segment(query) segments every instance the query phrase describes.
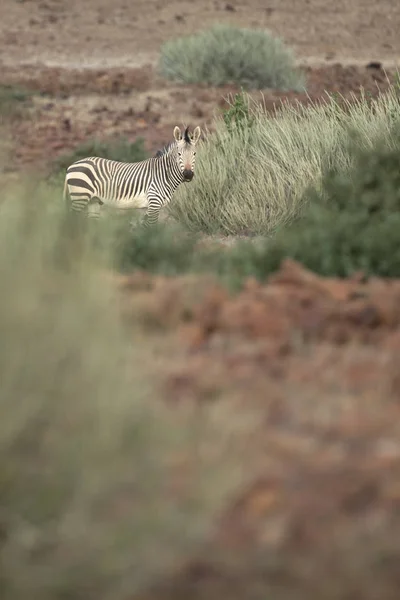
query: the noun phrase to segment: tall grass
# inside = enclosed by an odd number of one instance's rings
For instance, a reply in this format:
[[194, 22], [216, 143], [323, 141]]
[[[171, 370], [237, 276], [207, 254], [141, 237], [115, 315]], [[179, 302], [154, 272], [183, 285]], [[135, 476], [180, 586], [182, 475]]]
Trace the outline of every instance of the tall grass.
[[192, 35], [182, 37], [168, 41], [162, 46], [159, 63], [159, 71], [166, 78], [186, 83], [205, 83], [217, 86], [228, 83], [237, 83], [249, 88], [300, 89], [304, 89], [304, 76], [295, 68], [293, 54], [284, 44], [281, 39], [274, 37], [270, 32], [259, 29], [248, 29], [222, 24], [218, 24], [211, 28]]
[[304, 201], [307, 207], [301, 219], [275, 236], [269, 244], [269, 261], [289, 256], [300, 261], [309, 268], [323, 275], [347, 276], [361, 270], [367, 275], [390, 277], [400, 277], [400, 250], [398, 242], [400, 223], [400, 113], [396, 124], [394, 123], [389, 136], [383, 134], [380, 140], [377, 136], [375, 147], [359, 150], [353, 140], [349, 147], [353, 164], [349, 169], [331, 169], [325, 172], [320, 186], [313, 186], [305, 192]]
[[142, 269], [170, 275], [189, 272], [212, 273], [233, 290], [242, 285], [245, 278], [252, 276], [262, 281], [279, 267], [283, 259], [290, 257], [299, 261], [309, 268], [323, 275], [347, 276], [361, 269], [367, 275], [398, 277], [400, 273], [400, 257], [398, 239], [400, 224], [400, 114], [393, 116], [391, 128], [376, 135], [374, 145], [365, 148], [356, 133], [346, 146], [349, 165], [323, 168], [321, 181], [307, 187], [299, 203], [303, 208], [302, 214], [291, 224], [270, 236], [241, 240], [225, 248], [215, 243], [198, 244], [202, 237], [186, 232], [182, 226], [168, 224], [149, 230], [137, 229], [133, 235], [117, 235], [116, 264], [124, 270]]
[[348, 99], [327, 96], [326, 102], [307, 106], [284, 103], [273, 116], [268, 116], [262, 103], [257, 103], [244, 94], [252, 126], [228, 128], [222, 115], [215, 118], [215, 132], [200, 143], [197, 155], [195, 179], [189, 185], [179, 188], [170, 206], [170, 214], [191, 230], [209, 233], [240, 234], [270, 234], [294, 219], [300, 213], [305, 191], [310, 184], [319, 185], [324, 169], [335, 168], [346, 169], [352, 164], [348, 141], [357, 134], [356, 143], [361, 148], [372, 148], [377, 138], [385, 137], [390, 147], [393, 117], [400, 112], [398, 89], [392, 85], [388, 92], [371, 101], [365, 95]]
[[[75, 263], [65, 270], [57, 267], [62, 223], [56, 195], [49, 189], [21, 189], [3, 192], [0, 204], [0, 428], [0, 594], [2, 600], [108, 599], [117, 600], [133, 596], [168, 570], [174, 568], [207, 537], [216, 512], [235, 478], [236, 469], [230, 445], [236, 422], [211, 409], [201, 415], [187, 407], [166, 408], [156, 382], [160, 363], [160, 341], [146, 334], [138, 315], [130, 329], [120, 320], [118, 296], [111, 277], [106, 277], [85, 247]], [[67, 252], [68, 242], [61, 246]]]

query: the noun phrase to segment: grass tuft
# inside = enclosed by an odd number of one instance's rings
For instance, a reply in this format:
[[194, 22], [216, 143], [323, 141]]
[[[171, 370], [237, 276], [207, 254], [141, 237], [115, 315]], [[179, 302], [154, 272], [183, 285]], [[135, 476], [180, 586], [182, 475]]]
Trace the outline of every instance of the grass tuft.
[[400, 223], [400, 113], [398, 123], [393, 125], [391, 135], [377, 140], [374, 148], [358, 148], [351, 144], [349, 150], [353, 163], [349, 169], [332, 168], [327, 170], [322, 179], [321, 185], [311, 187], [304, 195], [304, 214], [301, 219], [275, 237], [269, 245], [277, 257], [290, 256], [316, 272], [325, 275], [347, 276], [361, 270], [367, 275], [390, 277], [400, 277], [400, 251], [398, 243], [398, 234]]
[[299, 104], [294, 106], [285, 102], [273, 116], [267, 115], [263, 104], [253, 101], [244, 93], [229, 109], [229, 118], [224, 115], [216, 117], [215, 131], [199, 143], [195, 177], [191, 183], [178, 189], [169, 208], [170, 215], [191, 231], [227, 235], [245, 234], [256, 235], [270, 235], [288, 224], [301, 214], [305, 191], [311, 185], [319, 185], [326, 169], [335, 168], [345, 170], [351, 166], [352, 158], [348, 141], [355, 137], [359, 149], [373, 148], [377, 139], [384, 137], [389, 145], [394, 143], [392, 125], [400, 111], [400, 103], [397, 87], [393, 87], [373, 101], [363, 95], [346, 99], [327, 96], [326, 102], [307, 106]]

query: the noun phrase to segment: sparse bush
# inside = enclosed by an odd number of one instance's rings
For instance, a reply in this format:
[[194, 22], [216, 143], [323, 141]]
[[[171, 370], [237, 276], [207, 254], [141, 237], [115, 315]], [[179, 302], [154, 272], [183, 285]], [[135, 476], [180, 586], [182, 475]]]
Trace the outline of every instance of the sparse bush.
[[16, 86], [0, 84], [0, 124], [9, 119], [19, 117], [27, 112], [28, 106], [30, 108], [33, 92], [21, 88]]
[[[347, 141], [357, 133], [356, 142], [360, 148], [373, 148], [376, 140], [383, 136], [390, 148], [393, 120], [400, 112], [400, 102], [396, 87], [391, 87], [387, 93], [381, 95], [375, 100], [369, 100], [363, 94], [360, 98], [338, 99], [327, 97], [326, 103], [292, 106], [285, 102], [273, 116], [268, 116], [262, 104], [251, 102], [248, 97], [240, 100], [239, 110], [234, 111], [234, 120], [221, 116], [217, 118], [214, 132], [199, 144], [195, 176], [191, 184], [178, 189], [168, 209], [171, 216], [192, 231], [231, 234], [270, 234], [289, 223], [301, 212], [305, 189], [312, 184], [319, 185], [324, 170], [328, 168], [348, 169], [352, 160]], [[251, 127], [234, 127], [235, 120], [241, 123], [250, 121]], [[242, 112], [248, 103], [247, 115]], [[225, 119], [230, 127], [228, 131]]]
[[170, 276], [192, 273], [203, 274], [213, 274], [232, 290], [239, 288], [246, 277], [253, 276], [262, 280], [271, 272], [270, 263], [266, 259], [265, 238], [254, 241], [243, 240], [237, 242], [230, 248], [224, 248], [212, 241], [202, 244], [199, 236], [188, 232], [176, 224], [159, 224], [149, 229], [139, 226], [131, 233], [121, 220], [114, 229], [108, 222], [101, 225], [95, 235], [95, 244], [101, 239], [101, 244], [113, 249], [113, 260], [112, 264], [115, 268], [124, 272], [139, 270]]
[[272, 88], [285, 90], [294, 89], [298, 90], [304, 88], [304, 77], [294, 66], [294, 61], [291, 50], [287, 49], [281, 40], [272, 36], [270, 32], [264, 30], [240, 28], [228, 25], [218, 25], [197, 34], [168, 41], [162, 46], [159, 67], [161, 74], [167, 78], [186, 83], [206, 83], [217, 86], [233, 82], [249, 88]]
[[189, 235], [178, 226], [166, 226], [161, 223], [148, 229], [138, 226], [131, 235], [125, 229], [125, 236], [120, 234], [117, 241], [116, 254], [117, 267], [123, 270], [130, 270], [132, 267], [155, 273], [161, 273], [167, 275], [174, 275], [186, 272], [195, 268], [194, 262], [195, 254], [196, 236]]
[[0, 591], [1, 600], [98, 599], [122, 600], [139, 594], [161, 574], [173, 568], [206, 538], [217, 510], [235, 478], [238, 456], [231, 463], [233, 430], [220, 411], [202, 411], [202, 418], [190, 409], [164, 406], [157, 387], [153, 359], [158, 340], [145, 335], [138, 318], [130, 330], [120, 319], [118, 298], [111, 279], [98, 269], [89, 252], [83, 252], [73, 269], [59, 272], [53, 259], [60, 227], [52, 193], [41, 191], [4, 195], [0, 204], [0, 269], [2, 280], [0, 307]]
[[51, 167], [52, 173], [56, 175], [63, 171], [72, 163], [77, 160], [91, 156], [97, 156], [124, 162], [137, 162], [146, 159], [148, 155], [144, 147], [144, 142], [143, 138], [137, 138], [133, 143], [124, 138], [120, 138], [111, 141], [101, 140], [90, 140], [77, 146], [72, 152], [64, 154], [54, 160]]

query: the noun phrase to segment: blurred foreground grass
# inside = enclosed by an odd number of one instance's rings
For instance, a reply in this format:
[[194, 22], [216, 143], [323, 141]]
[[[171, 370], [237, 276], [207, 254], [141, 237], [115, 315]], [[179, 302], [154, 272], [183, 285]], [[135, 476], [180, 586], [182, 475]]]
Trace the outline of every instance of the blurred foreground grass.
[[238, 431], [234, 416], [227, 419], [221, 406], [203, 411], [200, 418], [193, 406], [166, 407], [158, 385], [162, 343], [154, 335], [148, 335], [138, 315], [129, 328], [121, 322], [117, 293], [112, 280], [82, 245], [74, 263], [60, 269], [59, 261], [61, 225], [59, 200], [47, 189], [35, 191], [24, 187], [3, 192], [0, 205], [0, 550], [0, 597], [4, 600], [92, 599], [115, 600], [130, 597], [176, 566], [207, 538], [214, 518], [237, 478], [240, 461], [232, 452], [231, 437]]

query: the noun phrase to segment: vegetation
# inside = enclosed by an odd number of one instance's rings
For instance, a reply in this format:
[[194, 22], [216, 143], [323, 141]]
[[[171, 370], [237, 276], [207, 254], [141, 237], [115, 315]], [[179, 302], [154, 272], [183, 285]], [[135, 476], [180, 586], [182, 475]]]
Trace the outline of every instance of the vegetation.
[[24, 89], [17, 86], [0, 84], [0, 124], [2, 125], [4, 121], [20, 116], [22, 112], [26, 112], [27, 108], [30, 106], [33, 92]]
[[[119, 230], [119, 235], [114, 235], [114, 266], [125, 273], [140, 270], [170, 276], [192, 273], [203, 274], [212, 274], [222, 281], [231, 290], [238, 290], [246, 277], [253, 276], [262, 280], [271, 272], [271, 262], [268, 258], [268, 250], [264, 238], [256, 242], [244, 240], [236, 242], [230, 247], [225, 248], [211, 240], [202, 244], [201, 238], [186, 231], [178, 225], [160, 224], [150, 230], [139, 227], [131, 234], [125, 229]], [[275, 260], [273, 264], [274, 268], [278, 266]]]
[[[351, 102], [342, 98], [327, 97], [326, 103], [307, 107], [284, 105], [274, 118], [268, 118], [260, 106], [255, 105], [243, 91], [231, 98], [229, 108], [218, 120], [216, 133], [204, 141], [198, 155], [196, 178], [191, 184], [178, 191], [169, 209], [173, 221], [148, 231], [138, 226], [133, 234], [129, 232], [127, 215], [114, 215], [96, 225], [93, 241], [97, 253], [101, 248], [115, 267], [124, 271], [139, 269], [170, 275], [191, 272], [213, 272], [231, 288], [237, 288], [249, 274], [263, 280], [278, 267], [283, 258], [291, 256], [321, 274], [344, 275], [363, 268], [367, 273], [392, 276], [398, 274], [400, 261], [397, 248], [400, 127], [400, 105], [398, 91], [395, 86], [374, 101], [365, 97]], [[201, 232], [246, 233], [248, 238], [225, 247], [214, 243], [199, 244]], [[105, 144], [100, 154], [110, 155], [109, 147]], [[127, 148], [140, 148], [141, 140]]]
[[294, 258], [319, 274], [345, 276], [362, 269], [367, 275], [400, 276], [400, 252], [398, 242], [398, 233], [400, 225], [400, 114], [398, 120], [394, 120], [389, 130], [375, 139], [375, 147], [365, 148], [357, 136], [348, 142], [346, 150], [349, 166], [333, 167], [327, 165], [324, 169], [322, 180], [306, 189], [300, 202], [303, 210], [296, 220], [271, 237], [262, 236], [260, 240], [236, 242], [231, 248], [222, 249], [213, 245], [200, 249], [196, 246], [197, 238], [167, 227], [156, 229], [150, 233], [137, 231], [133, 238], [125, 238], [119, 249], [119, 263], [124, 269], [137, 268], [170, 274], [192, 270], [199, 272], [213, 272], [230, 286], [236, 288], [250, 275], [262, 280], [278, 268], [284, 257]]
[[285, 90], [294, 89], [304, 89], [304, 79], [302, 74], [295, 69], [293, 56], [280, 39], [272, 36], [270, 32], [263, 30], [240, 28], [228, 25], [217, 25], [197, 34], [171, 40], [162, 46], [159, 67], [160, 73], [167, 78], [186, 83], [206, 83], [217, 86], [233, 82], [249, 88], [272, 88]]
[[308, 106], [283, 104], [272, 117], [267, 115], [262, 104], [253, 101], [243, 91], [233, 99], [228, 112], [216, 119], [215, 132], [200, 143], [197, 157], [195, 177], [191, 184], [178, 189], [170, 208], [170, 214], [189, 230], [208, 233], [270, 235], [289, 223], [301, 213], [306, 189], [311, 185], [319, 186], [324, 172], [332, 168], [347, 170], [353, 161], [348, 141], [356, 136], [356, 145], [361, 149], [373, 148], [382, 136], [389, 147], [394, 144], [392, 124], [400, 111], [399, 94], [393, 85], [388, 92], [373, 100], [365, 96], [347, 99], [328, 96], [325, 102]]
[[306, 209], [303, 217], [297, 222], [274, 238], [270, 247], [275, 261], [288, 254], [316, 272], [327, 275], [347, 276], [359, 270], [367, 274], [394, 277], [400, 277], [400, 251], [398, 241], [400, 222], [400, 114], [389, 141], [382, 139], [375, 148], [350, 150], [354, 164], [349, 170], [331, 169], [324, 175], [321, 186], [311, 188], [305, 195]]
[[109, 599], [120, 600], [136, 594], [182, 560], [207, 537], [217, 510], [235, 481], [239, 457], [232, 458], [232, 433], [224, 411], [202, 410], [202, 418], [187, 407], [166, 407], [162, 401], [151, 359], [165, 342], [146, 332], [134, 310], [130, 327], [121, 321], [113, 280], [97, 267], [89, 248], [83, 247], [78, 261], [68, 269], [59, 269], [55, 260], [59, 245], [60, 213], [55, 207], [53, 194], [43, 185], [36, 190], [3, 191], [0, 206], [0, 268], [2, 275], [0, 318], [0, 595], [3, 600]]

